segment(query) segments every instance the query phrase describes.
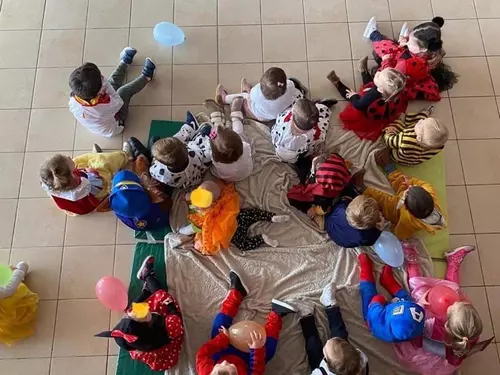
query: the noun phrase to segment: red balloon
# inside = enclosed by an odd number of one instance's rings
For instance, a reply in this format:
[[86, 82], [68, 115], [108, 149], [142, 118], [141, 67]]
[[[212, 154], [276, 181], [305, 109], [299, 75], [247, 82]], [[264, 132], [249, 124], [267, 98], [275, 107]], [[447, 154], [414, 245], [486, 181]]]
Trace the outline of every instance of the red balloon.
[[448, 307], [461, 300], [457, 292], [449, 287], [442, 285], [434, 285], [429, 292], [428, 296], [428, 300], [430, 304], [430, 308], [435, 315], [442, 317], [446, 317]]
[[108, 308], [114, 311], [123, 311], [126, 309], [128, 302], [128, 298], [127, 289], [123, 283], [118, 279], [112, 276], [105, 276], [97, 282], [95, 290], [97, 297], [102, 304]]

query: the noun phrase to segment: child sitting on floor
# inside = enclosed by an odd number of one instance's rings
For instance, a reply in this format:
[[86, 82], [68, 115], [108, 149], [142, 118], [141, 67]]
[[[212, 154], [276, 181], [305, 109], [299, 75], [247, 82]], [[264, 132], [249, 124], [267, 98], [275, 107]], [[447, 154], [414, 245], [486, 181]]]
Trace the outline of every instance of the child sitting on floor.
[[241, 97], [235, 97], [231, 104], [231, 115], [232, 129], [228, 128], [224, 126], [224, 110], [214, 100], [205, 100], [204, 105], [210, 114], [211, 121], [213, 129], [210, 135], [210, 141], [212, 157], [212, 166], [211, 171], [213, 175], [227, 182], [235, 182], [243, 180], [251, 175], [253, 171], [253, 153], [251, 144], [247, 142], [244, 135], [242, 107], [244, 99]]
[[210, 151], [210, 140], [209, 136], [211, 129], [210, 124], [205, 124], [200, 127], [196, 118], [189, 110], [187, 114], [186, 122], [179, 131], [173, 137], [169, 137], [157, 140], [153, 145], [152, 150], [153, 162], [150, 169], [151, 176], [158, 181], [174, 188], [187, 188], [197, 186], [202, 182], [203, 176], [210, 166], [211, 162]]
[[404, 120], [397, 120], [388, 127], [384, 129], [384, 135], [383, 139], [389, 150], [392, 161], [401, 165], [416, 165], [430, 159], [442, 150], [448, 138], [448, 130], [437, 119], [429, 117], [433, 109], [432, 105], [431, 107], [418, 113], [410, 113], [406, 114]]
[[383, 128], [397, 119], [400, 115], [406, 111], [408, 102], [404, 93], [406, 78], [404, 75], [395, 69], [388, 68], [376, 73], [373, 78], [369, 73], [362, 71], [363, 84], [357, 94], [342, 83], [337, 75], [333, 70], [328, 74], [327, 78], [336, 88], [341, 96], [349, 102], [348, 106], [339, 115], [344, 125], [345, 129], [354, 131], [361, 139], [368, 139], [374, 141], [380, 136]]
[[349, 343], [347, 330], [341, 314], [340, 308], [337, 304], [335, 298], [336, 285], [332, 283], [325, 288], [321, 297], [321, 302], [325, 308], [324, 310], [327, 316], [330, 330], [330, 338], [323, 347], [316, 325], [315, 318], [312, 314], [304, 316], [300, 320], [302, 331], [305, 341], [305, 346], [309, 364], [312, 371], [311, 375], [359, 375], [364, 374], [368, 375], [368, 358], [364, 353]]
[[284, 161], [290, 163], [295, 163], [298, 159], [300, 155], [311, 156], [319, 154], [323, 147], [326, 139], [326, 134], [330, 123], [331, 111], [326, 105], [312, 102], [311, 100], [303, 98], [296, 101], [291, 108], [287, 109], [279, 115], [271, 131], [272, 142], [275, 148], [277, 156]]
[[129, 103], [133, 95], [137, 94], [152, 80], [156, 66], [150, 58], [146, 58], [145, 63], [140, 76], [134, 80], [123, 85], [128, 67], [132, 62], [137, 50], [131, 47], [127, 47], [121, 52], [119, 65], [107, 80], [103, 77], [98, 67], [92, 63], [86, 63], [73, 71], [70, 76], [69, 84], [72, 91], [70, 95], [69, 108], [77, 120], [92, 133], [106, 137], [112, 137], [122, 133], [129, 110]]
[[[474, 246], [462, 246], [444, 254], [448, 265], [445, 280], [420, 276], [419, 261], [419, 255], [414, 245], [409, 243], [404, 243], [404, 250], [408, 268], [409, 284], [412, 296], [420, 305], [424, 306], [426, 313], [426, 327], [423, 339], [415, 340], [397, 344], [395, 348], [400, 359], [414, 371], [420, 373], [440, 375], [451, 375], [458, 371], [464, 359], [478, 351], [484, 350], [493, 339], [478, 342], [483, 329], [483, 325], [479, 314], [459, 287], [459, 267], [466, 255], [475, 250]], [[439, 316], [434, 313], [429, 298], [429, 291], [436, 285], [446, 286], [459, 294], [460, 301], [454, 303], [448, 308], [446, 316]]]
[[279, 336], [282, 329], [282, 318], [291, 313], [295, 313], [296, 309], [284, 302], [277, 300], [272, 300], [272, 306], [265, 325], [266, 339], [254, 332], [252, 341], [248, 343], [250, 349], [249, 353], [241, 351], [230, 344], [228, 329], [231, 327], [240, 305], [249, 292], [237, 274], [232, 270], [229, 275], [230, 279], [230, 288], [229, 293], [223, 302], [220, 311], [214, 320], [211, 335], [211, 340], [201, 346], [196, 356], [196, 367], [198, 375], [263, 375], [266, 363], [272, 359], [276, 352]]
[[360, 269], [360, 289], [362, 301], [363, 316], [368, 328], [375, 337], [383, 341], [392, 343], [408, 341], [422, 335], [424, 330], [425, 318], [425, 311], [420, 305], [416, 303], [408, 293], [395, 279], [390, 266], [385, 265], [380, 278], [380, 284], [388, 291], [392, 298], [392, 302], [388, 302], [385, 297], [377, 292], [373, 269], [372, 261], [366, 253], [361, 253], [358, 257]]
[[82, 215], [97, 211], [104, 211], [109, 210], [107, 197], [111, 189], [113, 175], [125, 166], [128, 161], [128, 155], [124, 152], [114, 152], [108, 153], [97, 152], [86, 154], [73, 158], [59, 154], [54, 155], [41, 166], [40, 175], [42, 187], [51, 197], [58, 207], [70, 215]]
[[156, 277], [154, 269], [155, 257], [147, 256], [137, 274], [137, 278], [145, 283], [141, 294], [126, 311], [125, 315], [117, 325], [110, 331], [105, 331], [96, 335], [97, 337], [114, 338], [119, 347], [129, 352], [132, 359], [145, 363], [154, 371], [165, 371], [173, 367], [177, 364], [184, 339], [184, 330], [180, 308], [173, 296], [168, 293], [168, 289], [163, 287]]
[[334, 204], [332, 210], [325, 217], [325, 228], [331, 240], [340, 246], [347, 248], [353, 248], [359, 246], [372, 246], [378, 239], [384, 227], [385, 220], [379, 209], [378, 204], [374, 199], [361, 195], [350, 185], [343, 190], [340, 200]]
[[429, 184], [414, 177], [410, 178], [395, 170], [395, 164], [389, 164], [385, 166], [386, 172], [390, 172], [388, 178], [396, 195], [389, 194], [372, 187], [358, 186], [364, 194], [376, 200], [378, 203], [384, 217], [393, 224], [392, 230], [397, 237], [402, 240], [412, 237], [417, 231], [422, 230], [426, 231], [432, 234], [446, 227], [445, 215], [439, 204], [437, 196], [433, 187]]
[[258, 84], [253, 87], [244, 79], [242, 79], [241, 93], [229, 95], [221, 84], [217, 86], [216, 93], [216, 101], [219, 105], [230, 104], [235, 98], [242, 97], [245, 99], [243, 104], [246, 117], [263, 122], [272, 121], [287, 108], [292, 105], [295, 100], [303, 97], [303, 93], [300, 88], [305, 91], [299, 81], [287, 79], [286, 73], [281, 68], [275, 67], [270, 67], [264, 74]]

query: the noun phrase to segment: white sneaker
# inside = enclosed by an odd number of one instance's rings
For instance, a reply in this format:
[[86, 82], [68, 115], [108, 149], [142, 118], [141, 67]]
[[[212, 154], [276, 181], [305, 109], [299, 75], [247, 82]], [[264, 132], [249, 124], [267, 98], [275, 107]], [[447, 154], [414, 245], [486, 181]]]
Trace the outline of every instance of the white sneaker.
[[22, 271], [25, 275], [27, 274], [29, 270], [29, 266], [26, 262], [22, 261], [16, 265], [16, 268]]
[[372, 17], [368, 22], [363, 34], [364, 37], [368, 39], [370, 39], [370, 35], [375, 31], [378, 29], [377, 26], [377, 22], [375, 17]]
[[405, 22], [402, 27], [399, 36], [399, 38], [405, 38], [409, 37], [409, 29], [407, 23]]
[[325, 287], [320, 298], [320, 302], [326, 307], [328, 307], [336, 305], [336, 301], [335, 296], [337, 287], [335, 283], [333, 282], [332, 282], [326, 286]]

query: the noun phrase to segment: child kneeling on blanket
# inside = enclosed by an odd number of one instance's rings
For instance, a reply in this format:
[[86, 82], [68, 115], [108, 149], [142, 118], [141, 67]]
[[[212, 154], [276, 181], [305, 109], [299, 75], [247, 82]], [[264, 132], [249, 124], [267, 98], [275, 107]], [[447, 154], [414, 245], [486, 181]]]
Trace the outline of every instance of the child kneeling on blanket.
[[263, 375], [265, 370], [265, 364], [271, 360], [275, 354], [278, 340], [282, 327], [282, 318], [288, 314], [296, 312], [295, 308], [284, 302], [277, 300], [272, 300], [272, 306], [265, 325], [266, 339], [254, 331], [252, 335], [252, 340], [249, 344], [250, 352], [246, 353], [237, 349], [230, 343], [228, 330], [233, 323], [233, 319], [237, 315], [239, 307], [242, 301], [248, 294], [248, 290], [243, 284], [240, 277], [232, 270], [229, 275], [230, 279], [230, 290], [222, 305], [221, 310], [217, 315], [213, 323], [210, 341], [201, 346], [196, 356], [197, 375]]
[[367, 356], [361, 351], [348, 342], [348, 333], [340, 311], [335, 299], [336, 285], [333, 283], [326, 286], [320, 300], [325, 307], [325, 312], [327, 316], [330, 330], [331, 337], [324, 346], [321, 341], [314, 317], [312, 314], [304, 316], [300, 321], [302, 331], [305, 341], [306, 350], [310, 367], [312, 371], [311, 375], [360, 375], [369, 373]]
[[176, 301], [160, 283], [156, 278], [154, 267], [155, 260], [154, 256], [147, 256], [137, 274], [137, 278], [145, 283], [141, 294], [127, 311], [125, 315], [112, 331], [104, 331], [95, 336], [100, 337], [112, 337], [121, 348], [129, 352], [132, 359], [145, 363], [154, 371], [166, 371], [177, 364], [183, 341], [184, 330], [180, 308]]

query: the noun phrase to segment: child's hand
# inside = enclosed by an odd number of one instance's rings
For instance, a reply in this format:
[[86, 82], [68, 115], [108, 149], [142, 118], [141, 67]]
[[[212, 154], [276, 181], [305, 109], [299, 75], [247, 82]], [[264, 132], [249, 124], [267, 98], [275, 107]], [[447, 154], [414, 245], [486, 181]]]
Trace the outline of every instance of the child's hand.
[[229, 338], [229, 332], [227, 328], [223, 326], [222, 325], [220, 329], [219, 327], [219, 333], [223, 333], [225, 335]]
[[251, 341], [252, 342], [247, 342], [248, 345], [250, 349], [257, 349], [261, 348], [265, 345], [266, 341], [266, 339], [261, 335], [263, 334], [256, 332], [258, 331], [254, 331], [250, 333]]
[[384, 129], [384, 132], [388, 134], [394, 134], [398, 133], [398, 129], [397, 128], [393, 126], [389, 126]]
[[384, 55], [383, 54], [382, 59], [383, 61], [388, 60], [392, 58], [392, 55], [388, 54]]
[[316, 208], [312, 207], [308, 209], [307, 214], [310, 219], [314, 219], [314, 218], [316, 215], [315, 209]]
[[349, 88], [346, 92], [346, 98], [349, 99], [353, 96], [358, 94], [354, 91], [350, 89]]

